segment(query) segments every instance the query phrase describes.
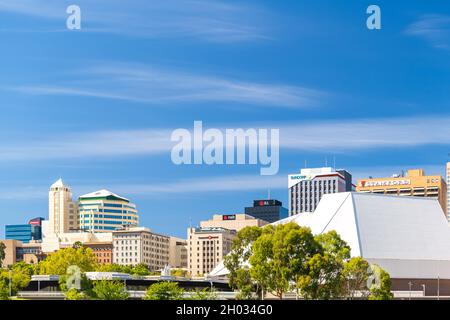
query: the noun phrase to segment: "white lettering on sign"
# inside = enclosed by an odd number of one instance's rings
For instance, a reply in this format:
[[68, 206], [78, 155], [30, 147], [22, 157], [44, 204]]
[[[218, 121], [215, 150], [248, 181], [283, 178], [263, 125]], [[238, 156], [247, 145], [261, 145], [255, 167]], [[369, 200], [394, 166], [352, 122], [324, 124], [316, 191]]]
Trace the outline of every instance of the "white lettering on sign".
[[361, 187], [378, 187], [391, 186], [410, 185], [411, 183], [412, 182], [408, 179], [405, 179], [401, 180], [394, 180], [374, 181], [361, 181], [360, 184]]

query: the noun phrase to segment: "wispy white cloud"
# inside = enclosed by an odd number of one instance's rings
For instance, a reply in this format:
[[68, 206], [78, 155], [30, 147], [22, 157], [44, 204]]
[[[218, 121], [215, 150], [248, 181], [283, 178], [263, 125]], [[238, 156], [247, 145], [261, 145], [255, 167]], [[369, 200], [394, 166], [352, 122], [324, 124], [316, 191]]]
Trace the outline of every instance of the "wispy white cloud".
[[[201, 178], [178, 180], [167, 182], [158, 181], [153, 183], [139, 184], [125, 184], [109, 183], [102, 185], [98, 184], [86, 185], [71, 185], [72, 191], [79, 195], [101, 189], [107, 189], [125, 196], [134, 197], [138, 196], [152, 198], [159, 197], [163, 194], [167, 195], [200, 193], [223, 192], [249, 191], [266, 190], [269, 188], [273, 190], [286, 188], [287, 184], [287, 175], [270, 176], [248, 175], [235, 175], [233, 176], [216, 176]], [[48, 197], [48, 192], [49, 186], [44, 185], [34, 186], [13, 186], [9, 185], [6, 187], [0, 185], [0, 199], [9, 200], [19, 200], [42, 199]]]
[[438, 14], [430, 14], [426, 15], [423, 15], [420, 19], [413, 23], [406, 29], [406, 34], [413, 36], [417, 36], [422, 38], [430, 42], [433, 46], [437, 48], [450, 49], [450, 16], [446, 15]]
[[0, 200], [26, 200], [28, 201], [33, 200], [38, 200], [45, 199], [48, 195], [48, 191], [49, 187], [39, 186], [16, 186], [8, 185], [10, 186], [0, 187]]
[[172, 194], [188, 193], [207, 192], [230, 192], [255, 190], [282, 189], [287, 187], [287, 175], [270, 176], [248, 175], [234, 175], [232, 176], [218, 176], [172, 181], [168, 183], [141, 184], [121, 185], [112, 185], [111, 187], [125, 194], [139, 195]]
[[[155, 181], [150, 183], [130, 184], [118, 184], [115, 182], [108, 182], [93, 184], [77, 184], [71, 185], [72, 189], [76, 196], [91, 192], [95, 190], [104, 189], [108, 189], [112, 191], [128, 197], [159, 198], [163, 195], [171, 196], [172, 195], [213, 193], [218, 192], [266, 191], [267, 189], [276, 190], [283, 190], [287, 189], [287, 173], [281, 173], [275, 176], [243, 175], [214, 176], [186, 179], [181, 179], [170, 181]], [[397, 165], [387, 166], [380, 166], [346, 167], [352, 173], [354, 184], [359, 179], [371, 177], [388, 177], [394, 174], [399, 174], [403, 171], [413, 168], [421, 168], [425, 170], [427, 174], [431, 174], [443, 175], [445, 170], [443, 165], [416, 164], [405, 167]], [[44, 199], [48, 197], [48, 185], [43, 185], [25, 186], [8, 184], [8, 186], [0, 186], [0, 199], [5, 200], [27, 200]]]
[[450, 115], [443, 115], [441, 116], [423, 116], [400, 118], [361, 119], [324, 121], [291, 125], [284, 125], [280, 130], [280, 143], [283, 148], [308, 151], [327, 151], [342, 152], [352, 150], [363, 150], [381, 148], [408, 147], [431, 145], [450, 145]]
[[[282, 123], [258, 124], [248, 124], [238, 126], [245, 129], [250, 128], [269, 128], [280, 129], [280, 148], [285, 151], [293, 151], [337, 153], [342, 152], [389, 148], [405, 148], [438, 145], [450, 145], [450, 115], [431, 117], [417, 117], [385, 119], [360, 119], [343, 121], [329, 121], [288, 124]], [[60, 134], [50, 137], [39, 136], [20, 141], [11, 137], [5, 142], [0, 142], [0, 162], [11, 161], [30, 161], [50, 159], [74, 159], [109, 158], [169, 154], [175, 143], [170, 141], [171, 134], [174, 128], [153, 129], [89, 132], [74, 134]], [[205, 130], [210, 126], [205, 122]], [[185, 128], [191, 131], [193, 128]]]
[[[125, 3], [121, 0], [77, 0], [76, 4], [82, 8], [82, 30], [89, 32], [100, 32], [151, 38], [161, 37], [194, 38], [214, 42], [233, 42], [256, 41], [268, 38], [265, 24], [267, 20], [267, 13], [258, 7], [212, 0], [129, 0]], [[5, 11], [34, 16], [64, 22], [67, 16], [66, 11], [67, 6], [73, 4], [73, 1], [63, 0], [0, 0], [0, 11]]]
[[146, 155], [159, 154], [165, 152], [170, 149], [170, 130], [152, 130], [107, 131], [72, 134], [63, 134], [49, 137], [35, 136], [25, 141], [10, 141], [0, 144], [0, 161], [28, 161], [52, 159], [89, 159], [93, 157], [113, 157]]
[[204, 102], [215, 103], [235, 103], [264, 106], [295, 108], [313, 107], [319, 105], [327, 94], [318, 90], [303, 87], [280, 84], [271, 84], [233, 79], [228, 77], [215, 76], [144, 66], [134, 66], [123, 64], [109, 64], [87, 68], [75, 74], [68, 75], [71, 79], [66, 81], [49, 85], [21, 85], [8, 88], [21, 93], [39, 95], [63, 95], [92, 97], [123, 100], [131, 102], [136, 102], [154, 105], [174, 103], [200, 103]]

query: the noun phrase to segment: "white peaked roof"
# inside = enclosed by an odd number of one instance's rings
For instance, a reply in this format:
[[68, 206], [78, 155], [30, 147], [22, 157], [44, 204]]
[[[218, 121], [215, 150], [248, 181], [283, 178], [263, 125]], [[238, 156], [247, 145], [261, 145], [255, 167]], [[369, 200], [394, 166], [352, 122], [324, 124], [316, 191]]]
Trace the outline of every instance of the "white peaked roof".
[[51, 186], [51, 188], [64, 187], [65, 187], [65, 186], [61, 178], [59, 179], [54, 183]]
[[80, 198], [84, 198], [82, 199], [89, 198], [101, 198], [111, 196], [121, 199], [126, 200], [124, 201], [129, 201], [129, 200], [114, 193], [105, 189], [104, 189], [97, 191], [80, 196]]
[[[334, 230], [351, 246], [351, 256], [361, 256], [371, 263], [376, 263], [389, 272], [392, 278], [409, 278], [432, 279], [441, 278], [450, 279], [450, 228], [438, 200], [426, 198], [390, 196], [361, 193], [338, 193], [324, 195], [314, 213], [299, 214], [280, 221], [273, 224], [295, 222], [302, 226], [310, 227], [314, 234], [319, 234]], [[213, 272], [219, 272], [219, 266]]]

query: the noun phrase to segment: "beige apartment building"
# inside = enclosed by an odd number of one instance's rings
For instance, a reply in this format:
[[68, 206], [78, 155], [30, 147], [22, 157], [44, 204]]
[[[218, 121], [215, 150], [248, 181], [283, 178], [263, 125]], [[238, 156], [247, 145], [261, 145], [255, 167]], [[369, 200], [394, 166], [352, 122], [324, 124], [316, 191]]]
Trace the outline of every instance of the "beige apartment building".
[[170, 237], [151, 232], [150, 229], [142, 227], [138, 227], [134, 228], [129, 228], [113, 232], [113, 263], [121, 265], [136, 265], [142, 263], [148, 266], [149, 270], [153, 271], [157, 271], [162, 269], [169, 264], [169, 249]]
[[207, 274], [215, 268], [231, 250], [233, 240], [236, 235], [236, 231], [222, 228], [188, 228], [188, 269], [191, 276], [202, 276]]
[[2, 262], [2, 266], [5, 267], [12, 265], [18, 262], [25, 262], [29, 264], [35, 264], [41, 261], [45, 258], [45, 254], [41, 251], [41, 243], [39, 242], [22, 243], [21, 241], [15, 240], [0, 240], [0, 242], [5, 243], [5, 258]]
[[5, 258], [2, 262], [2, 267], [6, 267], [18, 262], [17, 257], [17, 248], [21, 246], [22, 244], [23, 243], [17, 240], [0, 240], [0, 243], [4, 243], [5, 245]]
[[243, 214], [237, 214], [225, 215], [215, 214], [211, 220], [203, 221], [200, 222], [200, 228], [221, 228], [238, 231], [246, 227], [262, 227], [270, 223], [260, 219], [255, 218], [249, 215]]
[[183, 269], [187, 269], [188, 265], [187, 264], [188, 250], [187, 246], [187, 242], [186, 240], [174, 237], [170, 237], [169, 244], [169, 264], [172, 268]]

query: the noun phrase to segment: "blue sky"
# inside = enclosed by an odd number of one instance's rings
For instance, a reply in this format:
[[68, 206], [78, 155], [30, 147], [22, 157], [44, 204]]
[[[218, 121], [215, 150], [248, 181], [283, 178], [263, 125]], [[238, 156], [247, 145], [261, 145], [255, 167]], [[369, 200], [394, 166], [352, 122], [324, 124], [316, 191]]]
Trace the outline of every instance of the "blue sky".
[[[273, 197], [287, 202], [287, 174], [297, 172], [307, 160], [308, 166], [322, 166], [336, 158], [336, 165], [352, 172], [355, 178], [388, 175], [414, 167], [424, 167], [428, 173], [443, 174], [450, 147], [450, 3], [443, 1], [282, 1], [130, 0], [126, 2], [115, 0], [0, 0], [0, 106], [2, 113], [0, 132], [0, 233], [2, 238], [4, 224], [21, 223], [35, 216], [47, 216], [47, 194], [50, 184], [60, 177], [72, 187], [74, 196], [105, 188], [132, 199], [141, 211], [141, 224], [161, 233], [184, 236], [191, 220], [193, 225], [215, 213], [239, 213], [255, 199], [265, 197], [269, 188]], [[259, 176], [259, 166], [175, 166], [170, 159], [169, 133], [178, 128], [192, 128], [194, 120], [202, 120], [206, 128], [279, 128], [281, 148], [280, 169], [278, 176]], [[369, 31], [366, 27], [366, 7], [377, 3], [382, 9], [382, 31]], [[71, 4], [80, 5], [82, 14], [82, 31], [66, 30], [66, 7]]]

